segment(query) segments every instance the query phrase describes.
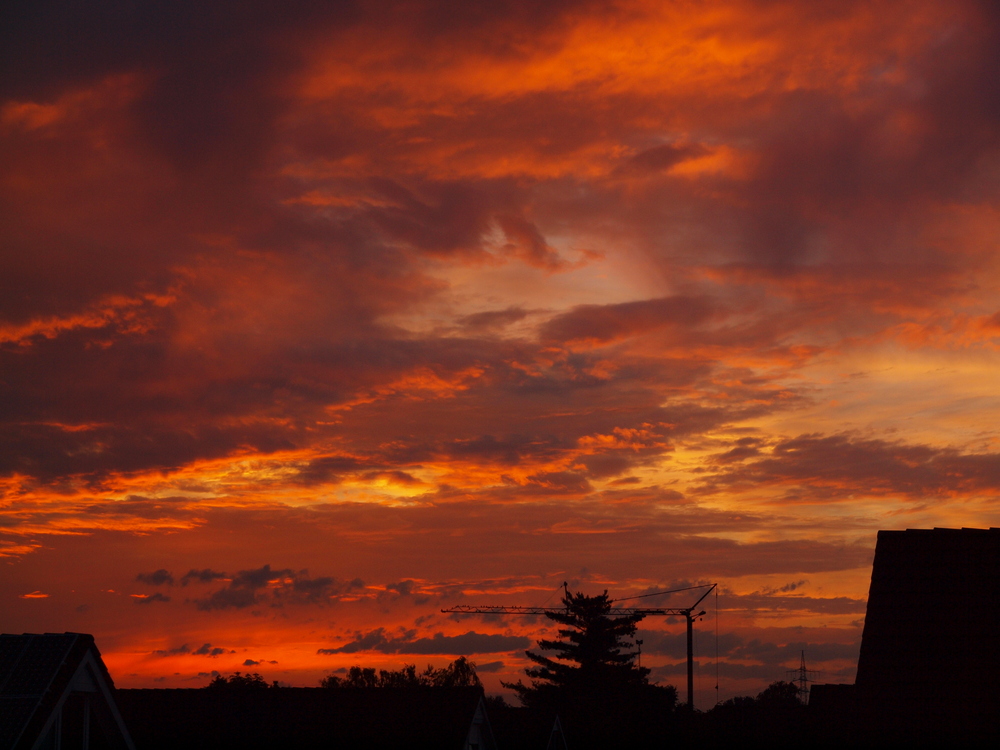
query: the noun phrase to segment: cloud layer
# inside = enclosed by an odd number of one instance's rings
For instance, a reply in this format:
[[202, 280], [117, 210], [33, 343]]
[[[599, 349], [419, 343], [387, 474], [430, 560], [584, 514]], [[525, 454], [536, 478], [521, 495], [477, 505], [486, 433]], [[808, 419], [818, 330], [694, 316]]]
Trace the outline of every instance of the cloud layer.
[[[567, 581], [624, 595], [684, 581], [722, 581], [733, 600], [742, 651], [726, 651], [736, 685], [748, 686], [806, 642], [789, 633], [768, 640], [752, 628], [831, 626], [831, 647], [818, 635], [807, 648], [843, 671], [863, 602], [875, 529], [884, 527], [1000, 525], [1000, 399], [993, 384], [1000, 348], [1000, 277], [996, 249], [1000, 155], [1000, 14], [986, 2], [720, 2], [710, 10], [677, 2], [456, 4], [369, 0], [348, 4], [219, 3], [212, 10], [98, 3], [19, 2], [0, 32], [0, 205], [5, 230], [0, 272], [0, 557], [14, 574], [0, 578], [12, 630], [89, 628], [136, 685], [173, 662], [178, 682], [199, 673], [192, 644], [229, 643], [234, 666], [278, 662], [286, 682], [315, 677], [304, 660], [395, 656], [518, 652], [545, 623], [514, 632], [440, 617], [440, 606], [484, 596], [511, 603]], [[520, 668], [517, 655], [489, 663], [498, 680]], [[755, 637], [771, 654], [747, 672]], [[676, 649], [656, 653], [668, 675]], [[79, 559], [68, 587], [59, 570]], [[775, 591], [803, 579], [807, 590]]]

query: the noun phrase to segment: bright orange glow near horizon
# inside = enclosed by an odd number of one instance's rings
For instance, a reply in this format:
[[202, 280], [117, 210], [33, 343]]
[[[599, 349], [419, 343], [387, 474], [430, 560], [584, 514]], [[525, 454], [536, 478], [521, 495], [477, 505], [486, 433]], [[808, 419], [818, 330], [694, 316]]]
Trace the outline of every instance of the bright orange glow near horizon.
[[[137, 5], [132, 13], [31, 2], [0, 35], [0, 206], [0, 626], [4, 632], [92, 632], [118, 686], [197, 686], [236, 669], [301, 686], [356, 664], [393, 668], [471, 657], [492, 692], [523, 674], [524, 650], [551, 632], [544, 618], [457, 617], [439, 611], [455, 604], [555, 604], [560, 586], [621, 597], [718, 581], [720, 698], [756, 692], [798, 665], [800, 650], [828, 682], [853, 680], [877, 529], [1000, 525], [1000, 179], [1000, 12], [986, 1], [766, 2], [469, 3], [364, 1], [279, 8], [257, 1], [210, 9]], [[643, 662], [658, 680], [681, 685], [685, 660], [681, 622], [643, 621]], [[715, 702], [716, 601], [696, 631], [698, 707]], [[681, 606], [685, 592], [649, 601]]]

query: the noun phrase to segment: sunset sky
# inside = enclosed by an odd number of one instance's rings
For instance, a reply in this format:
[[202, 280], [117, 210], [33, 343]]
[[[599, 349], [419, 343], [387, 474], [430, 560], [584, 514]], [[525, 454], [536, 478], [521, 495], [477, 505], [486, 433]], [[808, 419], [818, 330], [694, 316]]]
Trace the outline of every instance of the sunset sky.
[[[297, 686], [350, 666], [440, 665], [469, 654], [492, 693], [522, 673], [525, 649], [550, 631], [544, 618], [453, 617], [439, 611], [454, 604], [558, 604], [560, 587], [621, 597], [718, 581], [696, 635], [698, 707], [714, 704], [717, 624], [721, 698], [757, 692], [806, 658], [824, 682], [853, 682], [877, 529], [1000, 525], [1000, 9], [990, 1], [455, 2], [167, 3], [30, 0], [4, 7], [0, 41], [0, 631], [93, 633], [118, 687], [204, 686], [215, 672], [250, 671]], [[646, 619], [642, 660], [658, 681], [684, 686], [683, 622]], [[643, 602], [679, 607], [694, 599], [686, 592]]]

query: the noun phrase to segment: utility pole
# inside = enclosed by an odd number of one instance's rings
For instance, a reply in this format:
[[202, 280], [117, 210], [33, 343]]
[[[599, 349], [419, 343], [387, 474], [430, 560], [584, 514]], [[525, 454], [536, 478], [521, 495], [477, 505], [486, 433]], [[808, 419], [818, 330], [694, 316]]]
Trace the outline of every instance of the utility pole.
[[[705, 592], [690, 607], [668, 608], [621, 607], [611, 607], [607, 615], [613, 617], [622, 617], [640, 614], [646, 616], [684, 617], [686, 621], [687, 635], [687, 705], [694, 709], [694, 697], [693, 624], [696, 619], [706, 614], [706, 611], [694, 612], [699, 605], [718, 585], [713, 583], [674, 590], [679, 591], [706, 588]], [[543, 615], [564, 611], [560, 608], [496, 605], [473, 606], [467, 605], [460, 605], [442, 610], [440, 612], [464, 615], [479, 614], [530, 615]], [[611, 601], [621, 601], [665, 594], [675, 592], [670, 591], [625, 598]], [[568, 586], [564, 582], [563, 586], [568, 598]]]

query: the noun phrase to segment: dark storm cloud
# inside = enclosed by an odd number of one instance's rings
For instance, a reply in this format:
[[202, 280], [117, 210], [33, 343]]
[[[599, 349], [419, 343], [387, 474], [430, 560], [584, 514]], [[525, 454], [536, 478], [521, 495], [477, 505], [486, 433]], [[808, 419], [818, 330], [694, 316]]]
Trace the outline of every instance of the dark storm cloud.
[[[470, 602], [482, 593], [515, 603], [565, 580], [633, 590], [651, 582], [777, 576], [786, 584], [730, 598], [738, 618], [851, 620], [864, 608], [854, 582], [823, 598], [801, 581], [870, 565], [876, 522], [897, 494], [947, 517], [948, 502], [975, 498], [986, 515], [1000, 483], [997, 454], [948, 443], [956, 434], [991, 440], [985, 397], [957, 398], [946, 428], [933, 423], [943, 404], [932, 394], [920, 438], [905, 436], [914, 412], [889, 385], [871, 398], [884, 400], [899, 441], [853, 434], [827, 402], [842, 399], [834, 372], [865, 358], [946, 356], [981, 369], [995, 355], [997, 150], [1000, 145], [1000, 14], [992, 3], [724, 3], [707, 15], [698, 4], [525, 2], [155, 3], [14, 0], [0, 24], [0, 206], [5, 240], [0, 285], [0, 553], [25, 558], [0, 580], [12, 594], [75, 588], [151, 586], [114, 610], [94, 604], [80, 622], [122, 633], [121, 615], [183, 633], [194, 617], [225, 627], [253, 614], [290, 639], [329, 604], [344, 638], [329, 653], [499, 653], [531, 647], [523, 637], [478, 633], [433, 612], [414, 631], [351, 618], [368, 606], [380, 616], [413, 616], [432, 601]], [[810, 658], [850, 661], [853, 633], [828, 631], [722, 634], [723, 674], [776, 680], [804, 648]], [[832, 433], [782, 437], [770, 426], [808, 405]], [[683, 675], [683, 640], [651, 628], [645, 650], [679, 659], [659, 672]], [[816, 518], [795, 503], [850, 499], [859, 517]], [[162, 656], [228, 654], [208, 632]], [[164, 604], [170, 583], [191, 587], [190, 608]]]
[[558, 265], [558, 257], [532, 223], [516, 213], [519, 192], [512, 184], [471, 181], [455, 182], [424, 182], [421, 186], [421, 197], [398, 183], [381, 180], [371, 183], [373, 196], [388, 204], [368, 206], [359, 214], [359, 220], [376, 226], [398, 242], [415, 247], [433, 255], [447, 255], [455, 253], [481, 253], [481, 240], [494, 222], [498, 222], [508, 240], [506, 251], [523, 257], [531, 264]]
[[[21, 472], [47, 480], [70, 474], [103, 475], [112, 471], [134, 471], [155, 466], [166, 468], [176, 467], [201, 457], [226, 455], [240, 445], [256, 444], [267, 450], [292, 447], [289, 438], [261, 426], [223, 427], [216, 420], [225, 413], [244, 413], [254, 405], [263, 375], [227, 378], [229, 391], [223, 382], [204, 382], [185, 393], [175, 391], [169, 381], [185, 367], [182, 361], [171, 361], [162, 343], [128, 337], [106, 350], [71, 334], [70, 338], [44, 341], [20, 353], [10, 351], [0, 352], [0, 359], [12, 364], [2, 400], [5, 416], [0, 423], [0, 444], [3, 448], [0, 473]], [[73, 361], [74, 376], [65, 380], [55, 396], [54, 383], [60, 380], [65, 361]], [[178, 416], [186, 411], [197, 422], [179, 430]], [[189, 374], [193, 376], [202, 365], [191, 361]], [[199, 417], [189, 411], [193, 397]], [[121, 381], [133, 383], [129, 389], [117, 386]]]
[[267, 564], [260, 568], [239, 571], [226, 586], [213, 592], [206, 598], [195, 599], [194, 602], [198, 609], [205, 611], [229, 609], [242, 609], [257, 605], [281, 606], [286, 603], [299, 604], [326, 604], [340, 595], [365, 588], [364, 582], [357, 578], [350, 581], [343, 581], [330, 577], [309, 577], [307, 571], [295, 571], [291, 569], [274, 570]]
[[281, 101], [272, 88], [274, 81], [298, 68], [301, 62], [278, 42], [284, 34], [301, 33], [311, 26], [346, 27], [357, 14], [354, 3], [302, 3], [293, 8], [279, 8], [268, 2], [221, 2], [208, 8], [180, 5], [161, 5], [139, 2], [97, 3], [62, 0], [14, 2], [0, 42], [4, 84], [0, 93], [5, 98], [50, 98], [64, 88], [135, 70], [154, 74], [153, 82], [136, 107], [136, 114], [149, 140], [177, 163], [186, 167], [222, 160], [232, 169], [240, 160], [251, 159], [240, 171], [250, 168], [267, 143]]
[[810, 655], [810, 659], [818, 661], [837, 660], [854, 661], [857, 657], [860, 641], [848, 644], [795, 641], [784, 644], [777, 644], [753, 639], [728, 651], [727, 655], [735, 659], [777, 664], [789, 663], [800, 658], [803, 651]]
[[828, 614], [864, 614], [866, 610], [866, 600], [846, 597], [812, 597], [803, 595], [791, 596], [781, 596], [773, 592], [757, 592], [743, 595], [726, 594], [726, 608], [737, 610], [743, 609], [754, 612], [765, 613], [804, 611]]
[[[527, 317], [529, 312], [519, 307], [513, 306], [502, 310], [486, 311], [465, 316], [459, 319], [459, 324], [474, 331], [499, 328], [519, 322]], [[1000, 312], [997, 317], [1000, 319]]]
[[310, 460], [306, 466], [299, 470], [297, 479], [306, 484], [326, 482], [336, 479], [346, 473], [355, 473], [364, 468], [369, 468], [366, 464], [353, 457], [343, 456], [329, 456]]
[[[998, 63], [996, 10], [984, 13], [984, 6], [972, 6], [977, 23], [954, 31], [915, 60], [896, 63], [909, 68], [920, 91], [888, 90], [875, 79], [869, 86], [882, 95], [874, 106], [860, 113], [849, 112], [838, 99], [819, 93], [795, 92], [780, 100], [770, 126], [762, 134], [764, 161], [756, 183], [747, 194], [756, 197], [748, 215], [747, 252], [765, 264], [796, 265], [804, 260], [817, 231], [836, 236], [849, 235], [853, 242], [842, 244], [851, 254], [841, 260], [852, 260], [867, 252], [873, 261], [907, 257], [910, 261], [936, 260], [950, 266], [948, 255], [923, 244], [915, 258], [905, 226], [928, 200], [967, 200], [968, 182], [983, 154], [999, 143], [1000, 97], [995, 87], [985, 87], [974, 93]], [[871, 209], [877, 205], [880, 222], [874, 222]]]
[[[546, 393], [581, 411], [579, 423], [569, 434], [469, 435], [459, 421], [448, 425], [450, 445], [433, 448], [459, 458], [486, 457], [512, 463], [572, 447], [581, 431], [619, 426], [623, 418], [609, 410], [602, 416], [591, 412], [596, 399], [604, 399], [610, 410], [626, 406], [632, 413], [627, 419], [672, 420], [678, 431], [685, 429], [683, 410], [698, 407], [652, 408], [646, 415], [636, 414], [638, 386], [648, 388], [648, 401], [661, 401], [658, 390], [669, 383], [688, 383], [706, 370], [705, 364], [679, 361], [665, 371], [661, 362], [635, 360], [600, 378], [589, 373], [595, 362], [587, 355], [570, 355], [531, 374], [509, 365], [514, 360], [531, 362], [541, 354], [525, 344], [498, 347], [476, 339], [415, 342], [375, 338], [363, 343], [318, 342], [305, 353], [286, 351], [284, 360], [229, 360], [221, 371], [203, 357], [177, 359], [166, 343], [127, 336], [108, 348], [94, 347], [88, 333], [41, 340], [25, 350], [4, 352], [13, 366], [6, 391], [7, 422], [0, 426], [0, 439], [7, 447], [0, 471], [25, 473], [47, 482], [69, 475], [90, 476], [96, 482], [109, 473], [176, 468], [199, 458], [222, 457], [248, 444], [261, 452], [293, 449], [314, 439], [304, 428], [311, 420], [322, 419], [321, 404], [338, 401], [355, 387], [376, 388], [416, 367], [433, 367], [445, 379], [474, 366], [483, 369], [483, 376], [452, 397], [456, 406], [462, 401], [481, 406], [499, 397], [508, 404], [489, 418], [497, 427], [514, 426], [513, 416], [523, 409], [521, 399], [535, 399]], [[314, 458], [299, 473], [305, 484], [335, 480], [345, 473], [392, 469], [395, 461], [421, 462], [431, 455], [411, 439], [409, 448], [396, 441], [388, 454], [364, 459], [347, 456]], [[76, 376], [62, 388], [59, 361], [74, 359]], [[246, 417], [272, 414], [277, 410], [295, 418], [280, 425]], [[404, 408], [414, 420], [430, 406], [421, 401], [408, 401]], [[136, 384], [124, 390], [110, 372]], [[368, 419], [358, 438], [381, 424]], [[375, 406], [355, 409], [356, 414], [370, 413]]]
[[587, 472], [591, 477], [599, 478], [612, 477], [623, 473], [631, 468], [637, 461], [635, 457], [624, 452], [613, 454], [601, 454], [582, 457], [580, 461], [586, 466]]
[[688, 145], [665, 144], [647, 149], [631, 157], [628, 163], [628, 168], [632, 170], [656, 172], [666, 170], [685, 160], [695, 157], [704, 155], [708, 152], [705, 147], [698, 144]]
[[198, 609], [205, 611], [227, 609], [241, 609], [253, 606], [259, 602], [256, 592], [250, 589], [226, 588], [212, 593], [209, 598], [194, 600]]
[[[571, 498], [540, 486], [462, 490], [444, 488], [418, 502], [398, 506], [346, 503], [298, 507], [184, 507], [162, 502], [157, 513], [130, 518], [126, 508], [117, 508], [115, 516], [82, 517], [93, 525], [81, 527], [79, 514], [59, 515], [14, 501], [3, 521], [33, 527], [71, 523], [73, 529], [93, 536], [62, 539], [60, 548], [89, 555], [87, 538], [110, 548], [125, 532], [110, 529], [147, 528], [182, 529], [198, 548], [210, 551], [238, 539], [241, 544], [221, 559], [245, 560], [249, 549], [286, 559], [289, 549], [299, 550], [310, 566], [318, 566], [323, 574], [311, 577], [294, 568], [248, 567], [254, 575], [227, 574], [234, 582], [223, 585], [199, 584], [193, 604], [204, 611], [241, 610], [257, 607], [331, 604], [366, 594], [363, 581], [418, 580], [452, 582], [511, 574], [511, 560], [520, 561], [516, 572], [564, 570], [568, 563], [601, 571], [612, 580], [626, 581], [636, 577], [675, 579], [682, 575], [701, 580], [752, 575], [787, 575], [799, 580], [815, 572], [860, 569], [871, 564], [874, 536], [869, 523], [849, 524], [818, 539], [802, 538], [800, 517], [790, 513], [702, 508], [674, 489], [627, 486]], [[336, 539], [337, 560], [358, 560], [357, 578], [335, 577], [329, 584], [331, 539]], [[732, 536], [754, 537], [764, 532], [789, 538], [765, 541], [735, 541]], [[183, 565], [187, 554], [168, 560], [172, 567]], [[276, 583], [262, 588], [251, 587], [270, 576]], [[470, 560], [457, 575], [454, 560]], [[433, 596], [435, 589], [421, 582], [419, 590]]]
[[[954, 449], [902, 442], [843, 435], [808, 434], [774, 444], [769, 453], [753, 450], [734, 454], [735, 449], [719, 457], [729, 466], [705, 481], [702, 491], [715, 491], [730, 487], [776, 484], [809, 487], [809, 495], [816, 498], [836, 498], [859, 493], [886, 495], [897, 494], [914, 498], [945, 497], [958, 492], [995, 492], [1000, 490], [1000, 453], [964, 453]], [[788, 491], [789, 500], [804, 494], [804, 490]]]
[[494, 435], [484, 435], [469, 439], [458, 439], [446, 448], [451, 457], [467, 459], [483, 459], [511, 465], [520, 463], [523, 455], [540, 457], [548, 453], [553, 456], [560, 448], [570, 448], [568, 441], [561, 441], [553, 435], [539, 441], [538, 436], [526, 435], [510, 435], [498, 440]]
[[586, 493], [592, 488], [585, 477], [579, 473], [567, 471], [559, 472], [543, 472], [526, 477], [530, 484], [544, 489], [553, 494], [565, 492], [576, 493]]
[[759, 438], [746, 437], [734, 441], [734, 447], [728, 451], [714, 456], [715, 461], [723, 464], [741, 461], [760, 455], [760, 445], [764, 442]]
[[[174, 270], [204, 253], [205, 246], [191, 237], [235, 233], [245, 246], [299, 256], [299, 263], [317, 262], [332, 249], [337, 270], [352, 269], [340, 299], [370, 310], [374, 287], [397, 287], [390, 297], [420, 285], [419, 275], [407, 270], [406, 258], [379, 237], [434, 252], [477, 251], [482, 233], [501, 212], [525, 232], [531, 223], [518, 213], [523, 207], [508, 188], [470, 183], [425, 183], [419, 193], [390, 178], [373, 175], [364, 181], [391, 204], [356, 212], [345, 220], [329, 221], [261, 201], [262, 166], [281, 136], [274, 123], [295, 106], [285, 79], [301, 70], [309, 44], [325, 30], [332, 40], [365, 20], [381, 23], [399, 16], [389, 3], [306, 5], [280, 11], [261, 3], [195, 12], [182, 9], [154, 9], [142, 4], [111, 10], [98, 3], [17, 3], [4, 49], [4, 66], [17, 72], [4, 78], [7, 98], [41, 101], [43, 108], [68, 89], [96, 86], [116, 75], [135, 77], [129, 100], [112, 111], [91, 112], [88, 116], [116, 118], [125, 124], [115, 131], [111, 146], [128, 159], [166, 160], [188, 179], [181, 191], [158, 182], [152, 169], [147, 183], [130, 175], [128, 200], [112, 200], [105, 175], [74, 169], [72, 159], [55, 162], [48, 178], [77, 193], [104, 198], [87, 212], [88, 228], [67, 231], [55, 241], [42, 216], [27, 216], [11, 230], [10, 241], [19, 248], [4, 276], [3, 312], [12, 320], [24, 320], [34, 314], [72, 310], [109, 293], [133, 293], [137, 287], [163, 294], [178, 281]], [[358, 124], [359, 150], [371, 147], [371, 120]], [[105, 240], [93, 240], [103, 219]], [[81, 141], [75, 152], [87, 151], [89, 144]]]
[[318, 649], [317, 654], [331, 654], [354, 653], [371, 651], [388, 654], [410, 654], [429, 655], [433, 654], [464, 655], [483, 653], [509, 652], [526, 648], [532, 644], [528, 637], [477, 633], [473, 631], [453, 636], [447, 636], [442, 633], [436, 633], [431, 637], [416, 638], [416, 630], [409, 630], [397, 636], [389, 634], [382, 627], [366, 633], [357, 633], [354, 640], [342, 646], [329, 649]]
[[541, 336], [548, 341], [570, 342], [582, 340], [594, 340], [602, 343], [666, 326], [688, 327], [706, 321], [713, 311], [707, 300], [687, 297], [666, 298], [608, 305], [587, 305], [578, 307], [547, 322], [541, 329]]

